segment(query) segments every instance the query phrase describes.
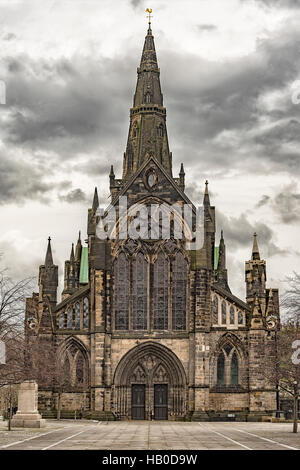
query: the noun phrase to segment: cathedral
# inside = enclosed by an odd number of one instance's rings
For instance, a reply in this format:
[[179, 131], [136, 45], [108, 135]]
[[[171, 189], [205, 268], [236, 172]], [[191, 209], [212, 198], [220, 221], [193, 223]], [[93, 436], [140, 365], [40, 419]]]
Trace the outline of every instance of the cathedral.
[[[224, 233], [216, 244], [215, 207], [211, 205], [208, 186], [205, 181], [203, 203], [203, 238], [201, 246], [193, 245], [184, 238], [174, 237], [174, 221], [180, 224], [180, 211], [175, 213], [168, 238], [160, 237], [161, 229], [150, 238], [147, 230], [137, 236], [119, 236], [125, 220], [118, 209], [114, 229], [115, 237], [99, 237], [97, 230], [100, 218], [97, 187], [87, 217], [87, 234], [82, 240], [80, 233], [76, 246], [72, 246], [70, 257], [65, 263], [64, 286], [61, 299], [57, 299], [58, 267], [54, 262], [49, 237], [44, 264], [39, 267], [39, 291], [26, 301], [25, 331], [30, 341], [47, 341], [52, 343], [65, 379], [61, 395], [62, 416], [70, 416], [76, 411], [87, 417], [103, 420], [259, 420], [276, 410], [276, 389], [269, 381], [266, 371], [276, 352], [276, 332], [279, 326], [279, 310], [278, 289], [266, 288], [266, 262], [260, 256], [257, 235], [254, 235], [251, 259], [245, 263], [246, 300], [241, 300], [231, 292], [227, 275]], [[169, 146], [159, 69], [150, 21], [136, 78], [137, 83], [130, 115], [128, 138], [123, 160], [122, 178], [116, 179], [112, 166], [109, 174], [110, 202], [106, 214], [117, 208], [121, 197], [127, 199], [127, 220], [134, 220], [137, 207], [182, 207], [189, 204], [194, 215], [196, 210], [185, 192], [185, 171], [182, 163], [178, 177], [173, 177], [172, 156]], [[39, 385], [39, 409], [44, 416], [55, 416], [58, 399], [57, 387]]]

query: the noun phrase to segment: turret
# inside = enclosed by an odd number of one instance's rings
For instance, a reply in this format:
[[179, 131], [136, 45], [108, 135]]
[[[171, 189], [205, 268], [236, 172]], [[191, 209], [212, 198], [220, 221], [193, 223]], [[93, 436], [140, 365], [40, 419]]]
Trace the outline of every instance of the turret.
[[53, 264], [53, 260], [51, 244], [51, 239], [49, 236], [48, 240], [48, 244], [45, 259], [45, 263], [39, 267], [39, 300], [42, 301], [45, 295], [49, 299], [51, 306], [55, 306], [57, 302], [57, 297], [58, 275], [58, 266]]
[[88, 217], [87, 232], [88, 236], [93, 235], [95, 235], [96, 229], [96, 213], [99, 206], [99, 200], [98, 196], [97, 187], [95, 187], [92, 205], [92, 208], [88, 209]]
[[180, 187], [184, 193], [185, 187], [185, 175], [183, 163], [181, 163], [181, 166], [179, 176], [179, 183]]
[[217, 268], [216, 277], [216, 281], [218, 285], [224, 289], [230, 292], [231, 292], [229, 287], [228, 284], [228, 278], [226, 266], [226, 248], [223, 235], [223, 230], [221, 230], [221, 235], [219, 247], [219, 255]]
[[255, 297], [257, 297], [262, 309], [263, 313], [265, 313], [266, 284], [266, 264], [265, 260], [261, 260], [258, 246], [257, 235], [258, 234], [254, 233], [253, 246], [251, 260], [245, 262], [245, 268], [246, 294], [246, 299], [248, 304], [253, 305]]
[[[79, 286], [80, 264], [80, 259], [78, 259], [79, 253], [79, 249], [81, 245], [80, 238], [77, 243], [76, 250], [76, 257], [74, 251], [74, 246], [73, 242], [70, 255], [70, 259], [65, 261], [64, 289], [62, 293], [62, 298], [63, 300], [73, 294]], [[80, 253], [81, 256], [81, 250]]]

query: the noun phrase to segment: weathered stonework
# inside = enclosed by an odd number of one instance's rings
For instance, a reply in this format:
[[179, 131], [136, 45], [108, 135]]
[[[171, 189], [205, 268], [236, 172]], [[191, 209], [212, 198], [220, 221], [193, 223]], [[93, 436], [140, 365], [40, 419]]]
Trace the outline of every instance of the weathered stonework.
[[[275, 332], [279, 322], [278, 290], [266, 288], [266, 262], [260, 258], [255, 235], [251, 260], [246, 263], [246, 302], [234, 296], [229, 288], [227, 276], [225, 242], [222, 234], [219, 247], [215, 246], [215, 209], [210, 203], [207, 183], [203, 200], [204, 214], [204, 243], [200, 249], [190, 250], [184, 239], [177, 240], [171, 235], [166, 240], [141, 238], [137, 240], [128, 239], [100, 240], [96, 234], [99, 201], [96, 189], [92, 206], [88, 211], [87, 235], [88, 247], [82, 247], [80, 236], [65, 265], [65, 283], [61, 302], [57, 303], [57, 267], [53, 263], [50, 239], [44, 264], [40, 268], [39, 293], [27, 302], [26, 329], [29, 340], [54, 340], [58, 356], [65, 371], [67, 382], [61, 397], [62, 413], [80, 411], [87, 416], [102, 419], [224, 419], [232, 413], [239, 419], [258, 419], [276, 409], [275, 392], [265, 376], [265, 365], [275, 353]], [[144, 46], [133, 107], [130, 112], [130, 123], [122, 179], [116, 179], [112, 167], [109, 175], [112, 206], [117, 207], [120, 196], [127, 196], [129, 212], [137, 203], [174, 205], [192, 204], [185, 193], [183, 164], [177, 179], [172, 176], [172, 157], [167, 139], [166, 112], [163, 103], [153, 36], [149, 26]], [[55, 413], [58, 399], [57, 390], [40, 388], [39, 404], [45, 413]], [[120, 216], [114, 230], [118, 233], [125, 221]], [[173, 217], [182, 220], [179, 212]], [[28, 328], [29, 319], [35, 328]], [[193, 225], [196, 209], [193, 205]]]

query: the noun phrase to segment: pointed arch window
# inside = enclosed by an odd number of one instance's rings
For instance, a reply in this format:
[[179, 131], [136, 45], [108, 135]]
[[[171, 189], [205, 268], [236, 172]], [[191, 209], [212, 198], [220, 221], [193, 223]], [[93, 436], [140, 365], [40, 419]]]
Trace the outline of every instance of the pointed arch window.
[[220, 353], [217, 360], [217, 384], [220, 385], [224, 385], [225, 383], [225, 361], [224, 354], [222, 353]]
[[172, 262], [172, 330], [186, 330], [186, 296], [187, 274], [187, 263], [182, 253], [178, 252], [175, 256], [175, 258]]
[[226, 324], [227, 322], [227, 309], [226, 302], [224, 301], [222, 301], [221, 309], [222, 317], [222, 324]]
[[214, 296], [213, 303], [213, 324], [218, 324], [218, 310], [219, 306], [218, 297], [216, 296]]
[[73, 312], [71, 307], [69, 307], [67, 311], [67, 329], [72, 329], [73, 327]]
[[244, 323], [243, 313], [240, 311], [238, 313], [238, 324], [241, 325]]
[[147, 330], [147, 292], [148, 288], [147, 283], [147, 277], [148, 265], [143, 254], [139, 252], [136, 257], [132, 263], [132, 302], [133, 300], [132, 309], [132, 325], [134, 330]]
[[128, 329], [129, 323], [129, 264], [127, 259], [124, 253], [120, 253], [116, 260], [114, 264], [114, 273], [115, 285], [114, 296], [115, 318], [115, 328], [118, 330], [124, 330]]
[[169, 284], [168, 279], [169, 269], [168, 264], [168, 260], [162, 252], [160, 252], [154, 264], [154, 285], [153, 292], [154, 314], [154, 329], [163, 330], [168, 330], [168, 288]]
[[75, 329], [80, 329], [80, 306], [79, 302], [76, 302], [75, 307]]
[[235, 352], [234, 352], [232, 356], [231, 363], [231, 369], [230, 373], [231, 381], [231, 385], [238, 385], [239, 380], [238, 375], [239, 375], [238, 372], [239, 367], [238, 364], [238, 358]]
[[151, 96], [149, 92], [147, 94], [146, 92], [145, 99], [146, 104], [147, 103], [151, 103]]
[[89, 328], [89, 301], [87, 297], [83, 299], [83, 328]]
[[230, 308], [230, 323], [232, 326], [235, 322], [235, 311], [232, 305]]

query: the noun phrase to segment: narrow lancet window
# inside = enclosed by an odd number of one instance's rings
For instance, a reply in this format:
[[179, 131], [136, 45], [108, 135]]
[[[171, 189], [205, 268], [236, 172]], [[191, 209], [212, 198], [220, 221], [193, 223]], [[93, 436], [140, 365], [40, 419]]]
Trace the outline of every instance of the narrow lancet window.
[[168, 330], [168, 278], [169, 271], [168, 264], [168, 260], [162, 252], [160, 252], [154, 264], [154, 285], [153, 292], [154, 314], [154, 329], [163, 330]]

